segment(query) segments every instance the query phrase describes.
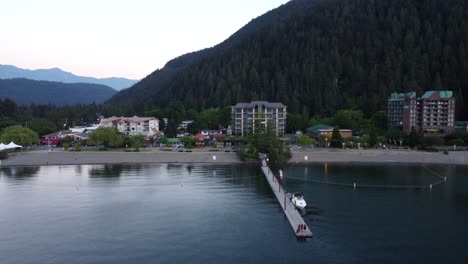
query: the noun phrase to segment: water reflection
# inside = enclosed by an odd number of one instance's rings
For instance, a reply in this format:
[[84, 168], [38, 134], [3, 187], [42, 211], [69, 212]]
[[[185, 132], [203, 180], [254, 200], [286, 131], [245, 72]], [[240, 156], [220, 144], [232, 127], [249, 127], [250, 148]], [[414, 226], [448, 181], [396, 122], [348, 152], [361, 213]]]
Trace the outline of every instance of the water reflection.
[[[258, 167], [241, 165], [196, 165], [170, 166], [159, 164], [138, 166], [130, 165], [97, 166], [93, 165], [75, 166], [54, 166], [42, 167], [34, 174], [30, 168], [0, 169], [0, 247], [1, 263], [104, 263], [184, 263], [188, 259], [196, 263], [231, 263], [258, 262], [281, 263], [285, 262], [350, 263], [398, 263], [419, 263], [422, 255], [427, 263], [467, 263], [468, 257], [464, 246], [468, 243], [468, 176], [468, 167], [430, 166], [431, 170], [448, 177], [448, 182], [430, 191], [417, 192], [403, 192], [345, 188], [305, 181], [324, 178], [324, 165], [305, 166], [299, 165], [284, 168], [286, 180], [290, 177], [302, 180], [284, 182], [288, 190], [302, 192], [307, 202], [305, 221], [315, 234], [314, 238], [302, 243], [296, 241], [289, 223], [268, 184]], [[390, 180], [404, 184], [407, 177], [429, 177], [426, 169], [401, 166], [384, 167], [380, 170], [369, 170], [362, 166], [348, 166], [328, 164], [330, 181], [352, 181], [356, 176], [369, 182], [380, 180], [379, 184]], [[12, 175], [37, 175], [32, 181], [14, 181]], [[281, 252], [280, 258], [270, 252]]]
[[101, 166], [93, 166], [89, 169], [88, 173], [90, 178], [119, 178], [124, 170], [124, 165], [103, 165]]
[[27, 179], [35, 177], [38, 173], [40, 169], [40, 167], [3, 167], [1, 168], [0, 169], [0, 176], [12, 177], [13, 178], [18, 180]]

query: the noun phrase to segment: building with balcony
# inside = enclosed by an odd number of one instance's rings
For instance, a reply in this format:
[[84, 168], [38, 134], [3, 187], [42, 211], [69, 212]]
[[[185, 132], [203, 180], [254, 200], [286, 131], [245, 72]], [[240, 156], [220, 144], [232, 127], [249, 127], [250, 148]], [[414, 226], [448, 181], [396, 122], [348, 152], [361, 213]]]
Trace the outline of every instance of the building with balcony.
[[412, 126], [418, 127], [417, 118], [417, 98], [415, 92], [405, 93], [395, 93], [397, 92], [391, 94], [388, 100], [388, 124], [389, 128], [396, 127], [401, 127], [403, 131], [407, 132], [411, 131]]
[[255, 101], [248, 103], [239, 103], [232, 107], [232, 130], [234, 135], [245, 136], [254, 133], [260, 126], [267, 127], [269, 126], [273, 128], [278, 136], [282, 136], [285, 134], [286, 120], [287, 115], [286, 108], [288, 108], [281, 103], [274, 103], [263, 101]]
[[389, 128], [400, 127], [404, 132], [409, 133], [414, 126], [417, 131], [426, 134], [447, 134], [453, 132], [454, 128], [455, 110], [455, 98], [452, 91], [427, 91], [420, 98], [416, 98], [416, 92], [406, 93], [392, 93], [389, 98], [388, 103], [388, 122]]
[[131, 136], [139, 135], [148, 136], [153, 136], [159, 134], [159, 120], [154, 117], [139, 117], [135, 116], [133, 117], [115, 117], [105, 118], [101, 119], [100, 124], [101, 127], [113, 127], [117, 129], [121, 133]]

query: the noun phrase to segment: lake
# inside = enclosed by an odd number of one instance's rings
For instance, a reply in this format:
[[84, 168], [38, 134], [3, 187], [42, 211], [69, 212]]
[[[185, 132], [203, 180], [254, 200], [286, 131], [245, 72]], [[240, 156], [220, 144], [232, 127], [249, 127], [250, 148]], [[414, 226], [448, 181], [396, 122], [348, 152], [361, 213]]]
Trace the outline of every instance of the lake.
[[[298, 241], [259, 168], [240, 165], [179, 165], [121, 165], [113, 166], [97, 165], [0, 168], [0, 263], [261, 263], [468, 263], [468, 252], [465, 248], [468, 242], [468, 166], [368, 165], [325, 164], [308, 165], [290, 165], [284, 168], [284, 187], [290, 191], [302, 192], [308, 204], [305, 220], [315, 236], [305, 241]], [[429, 189], [401, 188], [355, 188], [318, 182], [372, 185], [427, 185], [439, 181], [441, 176], [448, 178], [446, 182]]]

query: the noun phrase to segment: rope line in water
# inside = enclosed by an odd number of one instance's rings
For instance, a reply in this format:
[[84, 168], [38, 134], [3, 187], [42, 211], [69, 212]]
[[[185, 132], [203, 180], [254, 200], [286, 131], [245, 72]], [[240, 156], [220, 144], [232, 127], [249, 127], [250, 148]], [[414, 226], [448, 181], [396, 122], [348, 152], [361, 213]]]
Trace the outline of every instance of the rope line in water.
[[313, 180], [293, 178], [285, 178], [288, 180], [292, 180], [310, 182], [322, 184], [332, 185], [339, 186], [357, 188], [377, 188], [386, 189], [384, 188], [391, 189], [431, 189], [441, 184], [446, 182], [446, 178], [432, 171], [434, 174], [441, 178], [441, 180], [427, 185], [378, 185], [368, 184], [350, 183], [346, 183], [334, 182], [318, 180]]
[[424, 168], [436, 176], [444, 180], [445, 182], [446, 178], [447, 177], [444, 177], [441, 175], [430, 169], [424, 165], [423, 164], [423, 168]]

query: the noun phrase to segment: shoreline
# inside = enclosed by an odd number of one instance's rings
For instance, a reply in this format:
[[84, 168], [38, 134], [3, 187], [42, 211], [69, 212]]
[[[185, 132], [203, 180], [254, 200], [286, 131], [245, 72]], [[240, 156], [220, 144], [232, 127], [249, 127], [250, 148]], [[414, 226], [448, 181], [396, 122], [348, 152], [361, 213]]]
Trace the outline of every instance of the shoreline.
[[226, 164], [233, 164], [242, 163], [238, 158], [236, 153], [224, 152], [110, 152], [93, 152], [89, 151], [81, 152], [55, 151], [33, 151], [20, 153], [10, 157], [0, 163], [0, 167], [15, 166], [42, 166], [65, 165], [85, 165], [108, 164], [157, 164], [168, 163], [172, 164], [181, 163]]
[[[71, 151], [39, 151], [23, 152], [10, 156], [8, 159], [0, 161], [0, 167], [19, 166], [42, 166], [67, 165], [123, 164], [191, 164], [195, 163], [206, 164], [244, 164], [237, 156], [236, 152], [217, 152], [205, 151], [183, 152], [152, 151], [144, 152], [104, 152], [96, 151], [72, 152]], [[361, 150], [314, 149], [305, 151], [303, 150], [293, 152], [291, 159], [285, 164], [342, 163], [364, 163], [387, 164], [423, 164], [456, 165], [468, 165], [468, 151], [450, 151], [448, 155], [441, 152], [427, 152], [408, 150], [383, 150], [379, 149]]]

